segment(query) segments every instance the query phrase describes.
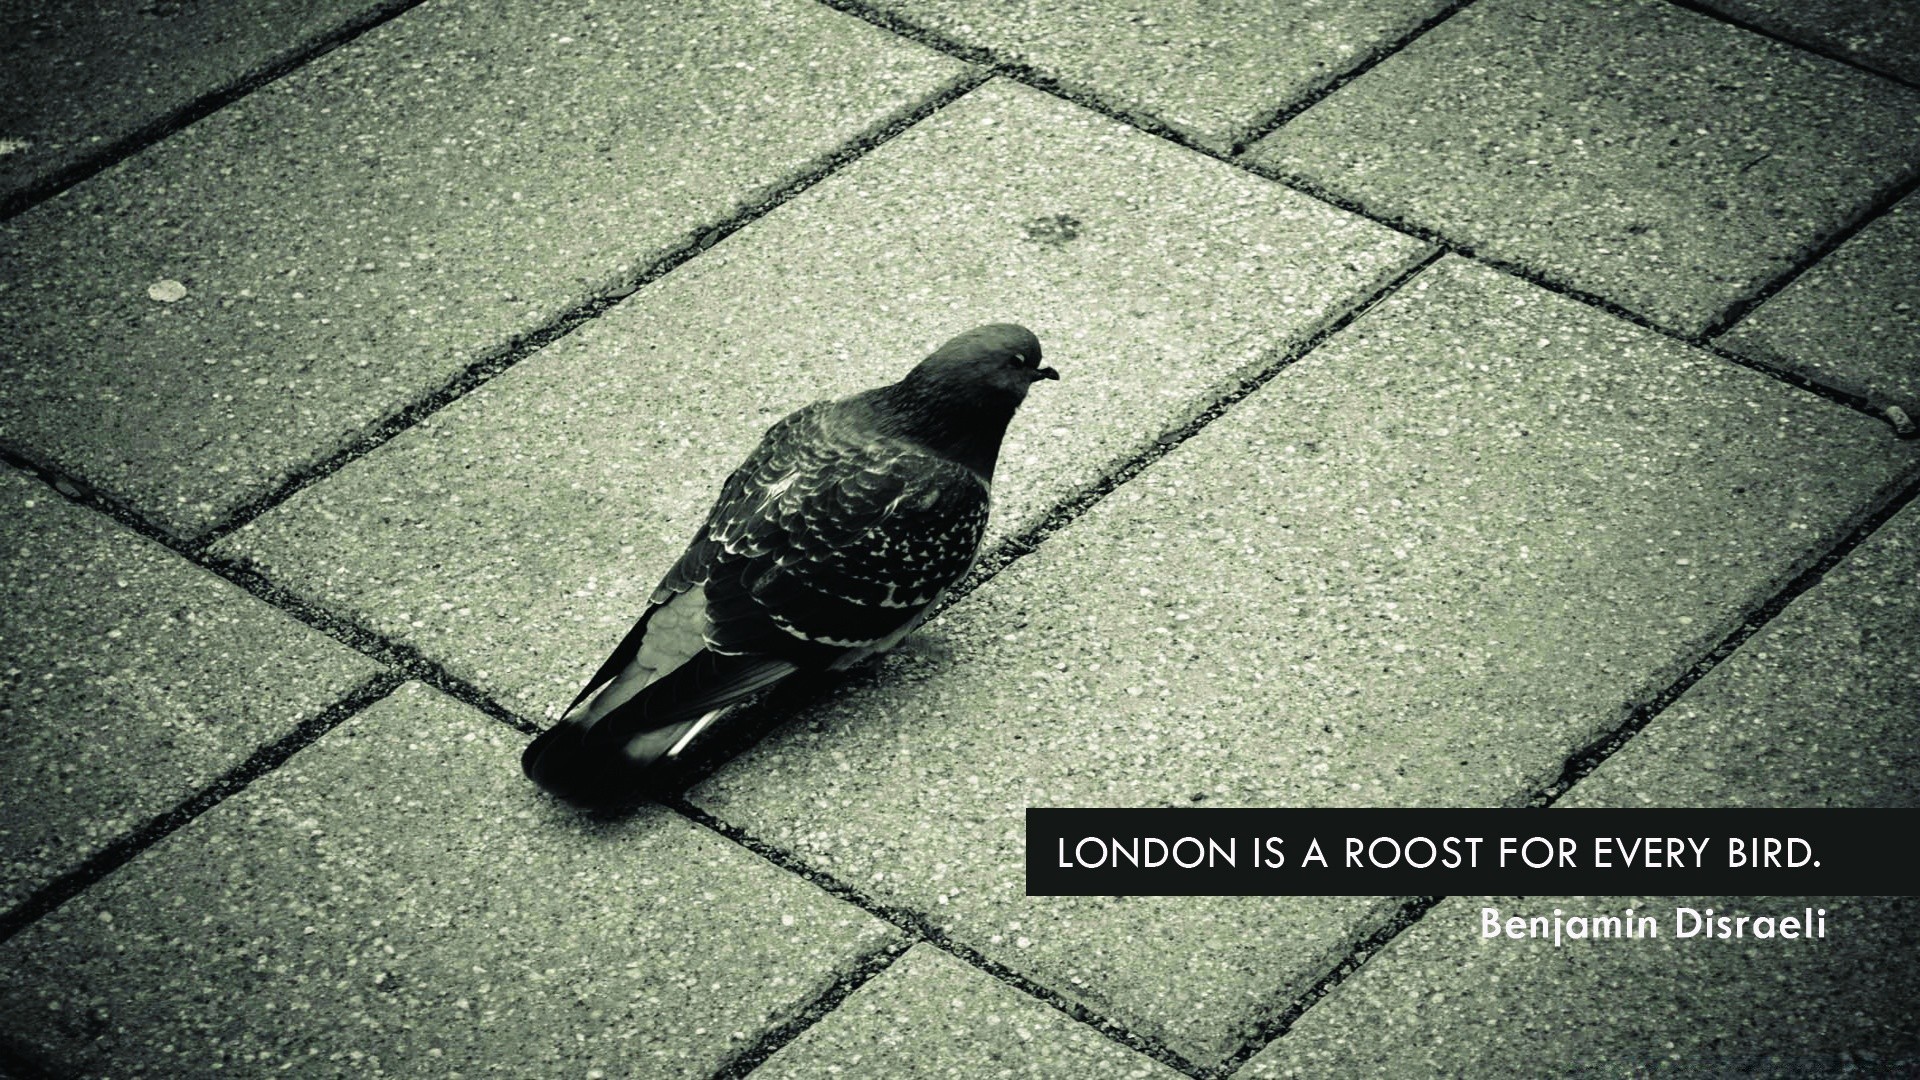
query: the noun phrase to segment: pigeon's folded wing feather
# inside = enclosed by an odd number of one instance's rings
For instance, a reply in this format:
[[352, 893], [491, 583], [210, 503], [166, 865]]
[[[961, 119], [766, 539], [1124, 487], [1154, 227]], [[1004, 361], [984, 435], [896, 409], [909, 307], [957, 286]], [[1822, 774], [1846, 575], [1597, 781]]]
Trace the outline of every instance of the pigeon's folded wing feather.
[[832, 436], [825, 403], [802, 410], [773, 428], [751, 458], [730, 476], [700, 533], [655, 590], [652, 605], [595, 675], [562, 722], [536, 740], [522, 760], [528, 774], [552, 790], [564, 791], [572, 759], [593, 759], [596, 768], [638, 769], [679, 750], [717, 711], [764, 689], [796, 670], [840, 667], [888, 647], [919, 623], [933, 602], [969, 567], [985, 528], [988, 503], [986, 484], [965, 468], [898, 440], [843, 441]]

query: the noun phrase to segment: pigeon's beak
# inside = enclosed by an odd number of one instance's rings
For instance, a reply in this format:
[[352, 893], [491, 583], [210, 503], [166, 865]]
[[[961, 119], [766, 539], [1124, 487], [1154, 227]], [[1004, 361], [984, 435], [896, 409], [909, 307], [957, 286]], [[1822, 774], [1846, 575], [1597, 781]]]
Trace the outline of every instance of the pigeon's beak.
[[1057, 370], [1051, 367], [1043, 367], [1035, 370], [1034, 375], [1035, 380], [1045, 379], [1058, 381], [1060, 377]]

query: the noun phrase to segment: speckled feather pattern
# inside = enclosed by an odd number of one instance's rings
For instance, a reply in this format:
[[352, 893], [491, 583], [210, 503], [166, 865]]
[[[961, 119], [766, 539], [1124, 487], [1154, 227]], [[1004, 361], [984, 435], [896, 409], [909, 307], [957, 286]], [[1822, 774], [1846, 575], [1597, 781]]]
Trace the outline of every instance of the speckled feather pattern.
[[970, 566], [987, 525], [989, 486], [974, 473], [903, 440], [867, 435], [857, 417], [845, 416], [851, 402], [819, 402], [777, 423], [747, 462], [730, 477], [704, 528], [651, 598], [659, 605], [696, 584], [706, 588], [708, 624], [704, 641], [716, 653], [768, 653], [805, 665], [844, 660], [820, 649], [870, 651], [910, 623]]

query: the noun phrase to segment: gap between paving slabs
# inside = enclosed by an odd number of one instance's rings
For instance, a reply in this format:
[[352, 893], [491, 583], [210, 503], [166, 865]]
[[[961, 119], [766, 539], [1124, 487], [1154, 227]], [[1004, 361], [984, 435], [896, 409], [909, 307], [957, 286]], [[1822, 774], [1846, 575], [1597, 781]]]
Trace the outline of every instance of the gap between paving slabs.
[[47, 905], [46, 897], [141, 844], [183, 799], [191, 801], [211, 783], [216, 790], [263, 755], [358, 699], [381, 677], [373, 664], [188, 562], [7, 467], [0, 468], [0, 652], [9, 658], [0, 685], [0, 792], [0, 927], [16, 925]]
[[192, 4], [116, 3], [33, 5], [8, 27], [19, 35], [0, 46], [0, 62], [16, 85], [34, 89], [13, 99], [6, 136], [17, 146], [0, 158], [0, 221], [10, 217], [144, 149], [415, 6], [421, 0], [334, 0], [264, 7], [239, 0]]
[[403, 674], [390, 671], [372, 675], [321, 713], [301, 723], [282, 738], [257, 748], [246, 758], [175, 805], [153, 815], [30, 894], [16, 906], [0, 914], [0, 944], [15, 935], [189, 823], [277, 767], [341, 723], [389, 695], [407, 679]]
[[1306, 8], [1276, 5], [1182, 3], [1088, 19], [1084, 12], [1041, 5], [1014, 5], [948, 0], [824, 0], [832, 6], [939, 51], [992, 67], [996, 72], [1216, 157], [1228, 152], [1246, 128], [1271, 125], [1268, 114], [1292, 101], [1324, 95], [1328, 88], [1403, 46], [1462, 4], [1464, 0], [1332, 0]]
[[[1800, 261], [1806, 250], [1869, 211], [1920, 167], [1920, 145], [1910, 119], [1920, 97], [1906, 88], [1655, 0], [1604, 5], [1573, 0], [1481, 0], [1262, 140], [1249, 156], [1267, 170], [1335, 190], [1386, 218], [1417, 222], [1485, 252], [1625, 305], [1686, 333], [1706, 331], [1715, 317]], [[1743, 106], [1740, 125], [1718, 120], [1735, 92]]]

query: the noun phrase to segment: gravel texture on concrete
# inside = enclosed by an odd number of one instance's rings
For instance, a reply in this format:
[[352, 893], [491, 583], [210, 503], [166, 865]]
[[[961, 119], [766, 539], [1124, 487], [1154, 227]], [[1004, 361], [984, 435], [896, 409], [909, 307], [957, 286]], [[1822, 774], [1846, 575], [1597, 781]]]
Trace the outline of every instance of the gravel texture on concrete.
[[1703, 333], [1735, 302], [1748, 298], [1920, 168], [1920, 92], [1657, 0], [1487, 0], [1468, 8], [1285, 125], [1249, 153], [1259, 167], [1363, 207], [1367, 213], [1430, 230], [1474, 252], [1615, 303], [1685, 335]]
[[1920, 418], [1920, 194], [1907, 197], [1734, 326], [1716, 344], [1868, 397], [1877, 403], [1898, 405], [1911, 417]]
[[[1450, 897], [1304, 1015], [1300, 1021], [1235, 1074], [1237, 1078], [1638, 1076], [1779, 1078], [1912, 1075], [1920, 1062], [1910, 1011], [1895, 1004], [1920, 1000], [1920, 967], [1911, 962], [1920, 945], [1920, 902], [1910, 897], [1541, 897]], [[1483, 907], [1512, 915], [1621, 915], [1628, 909], [1659, 920], [1661, 939], [1564, 941], [1481, 938]], [[1800, 916], [1807, 906], [1826, 913], [1826, 940], [1676, 939], [1672, 935], [1677, 906], [1717, 912]]]
[[690, 793], [702, 808], [885, 902], [919, 913], [959, 941], [1205, 1064], [1217, 1064], [1317, 978], [1384, 909], [1380, 902], [1334, 898], [1026, 899], [1021, 829], [1026, 806], [1278, 805], [1493, 805], [1523, 800], [1558, 777], [1566, 759], [1666, 685], [1883, 499], [1920, 455], [1869, 419], [1584, 305], [1459, 259], [1431, 268], [921, 631], [928, 640], [782, 730]]
[[984, 321], [1024, 321], [1036, 331], [1063, 380], [1039, 385], [1015, 422], [996, 473], [993, 541], [1042, 520], [1048, 509], [1150, 446], [1274, 355], [1356, 305], [1426, 254], [1423, 244], [1014, 83], [997, 82], [977, 90], [472, 394], [224, 540], [218, 552], [252, 560], [276, 580], [426, 653], [535, 718], [566, 701], [620, 638], [706, 513], [722, 480], [774, 420], [806, 402], [893, 380], [949, 335]]
[[1568, 794], [1569, 805], [1830, 806], [1920, 806], [1920, 586], [1920, 508], [1909, 504], [1755, 636], [1669, 706], [1659, 718]]
[[[1920, 1067], [1920, 1033], [1913, 1028], [1910, 1004], [1920, 999], [1920, 902], [1911, 897], [1472, 897], [1444, 901], [1247, 1065], [1241, 1076], [1593, 1075], [1770, 1076], [1908, 1075]], [[1915, 806], [1920, 660], [1911, 629], [1920, 619], [1920, 510], [1898, 514], [1561, 800], [1562, 806]], [[1661, 940], [1550, 942], [1482, 939], [1482, 908], [1492, 906], [1504, 916], [1638, 912], [1659, 918]], [[1714, 940], [1673, 938], [1673, 910], [1679, 905], [1727, 913], [1794, 915], [1809, 906], [1827, 911], [1825, 940]]]
[[791, 1080], [824, 1076], [886, 1080], [897, 1078], [1036, 1078], [1089, 1077], [1177, 1079], [1181, 1073], [1107, 1039], [1103, 1034], [925, 944], [916, 946], [751, 1074], [758, 1080]]
[[1027, 68], [1075, 97], [1089, 98], [1116, 113], [1178, 134], [1193, 143], [1224, 154], [1276, 112], [1302, 101], [1449, 6], [1451, 0], [1320, 0], [1303, 4], [1222, 3], [1193, 0], [1153, 3], [1130, 0], [1118, 3], [1009, 4], [980, 0], [880, 0], [871, 7], [940, 39], [987, 52], [995, 62]]
[[1907, 0], [1700, 0], [1702, 5], [1775, 33], [1915, 84], [1920, 84], [1920, 7]]
[[522, 738], [510, 729], [418, 684], [409, 684], [0, 947], [0, 1002], [16, 1038], [75, 1073], [177, 1077], [225, 1074], [365, 1077], [455, 1075], [705, 1077], [811, 1002], [864, 956], [886, 946], [885, 925], [677, 815], [657, 809], [616, 821], [588, 822], [532, 798], [515, 764]]
[[811, 2], [777, 0], [743, 19], [728, 4], [683, 4], [664, 11], [576, 0], [563, 4], [434, 2], [403, 15], [101, 175], [0, 226], [0, 332], [10, 347], [0, 365], [0, 443], [75, 473], [180, 536], [193, 537], [484, 358], [621, 282], [955, 83], [967, 67]]
[[194, 3], [147, 0], [95, 0], [86, 4], [31, 0], [9, 5], [0, 54], [0, 205], [136, 133], [150, 132], [169, 117], [203, 97], [237, 85], [313, 49], [353, 25], [404, 5], [404, 0], [224, 0]]
[[377, 665], [180, 558], [9, 468], [0, 465], [0, 655], [5, 655], [0, 701], [0, 912], [11, 908], [48, 882], [213, 782], [263, 746], [286, 736], [374, 675]]

